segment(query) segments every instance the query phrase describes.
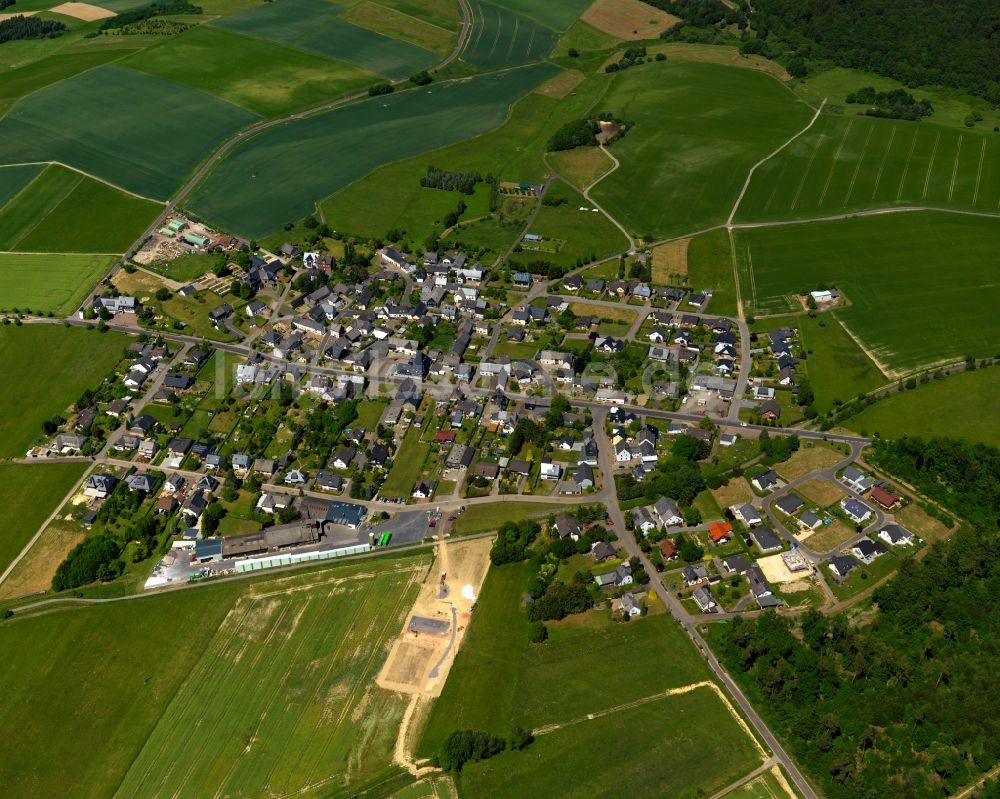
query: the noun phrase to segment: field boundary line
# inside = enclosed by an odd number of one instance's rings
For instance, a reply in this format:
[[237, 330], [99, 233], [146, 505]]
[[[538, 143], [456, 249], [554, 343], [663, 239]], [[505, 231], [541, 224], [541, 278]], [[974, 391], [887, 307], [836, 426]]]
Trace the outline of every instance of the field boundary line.
[[[83, 181], [83, 175], [78, 173], [74, 182], [66, 189], [64, 193], [60, 194], [54, 203], [49, 204], [42, 208], [43, 213], [30, 224], [27, 227], [15, 232], [19, 237], [10, 245], [16, 247], [25, 239], [29, 237], [38, 226], [58, 209], [62, 204], [79, 186]], [[38, 177], [47, 170], [44, 168]], [[14, 252], [20, 252], [18, 249]]]
[[[721, 799], [743, 786], [761, 777], [763, 774], [768, 773], [777, 766], [777, 760], [772, 757], [758, 767], [747, 774], [739, 778], [713, 794], [707, 799]], [[770, 790], [767, 794], [771, 795]]]
[[126, 189], [106, 179], [88, 172], [82, 169], [58, 160], [42, 160], [38, 161], [21, 162], [4, 164], [3, 167], [9, 167], [43, 165], [57, 165], [104, 184], [125, 194], [163, 206], [167, 205], [166, 201], [152, 198]]
[[0, 205], [0, 213], [1, 213], [10, 206], [37, 181], [38, 181], [45, 169], [43, 168], [35, 175], [18, 191], [2, 205]]
[[790, 205], [790, 210], [795, 210], [806, 182], [819, 151], [822, 145], [822, 134], [819, 134], [821, 138], [817, 141], [812, 153], [807, 163], [806, 169], [803, 174], [798, 187]]
[[895, 124], [891, 130], [885, 153], [883, 155], [876, 178], [871, 197], [871, 201], [874, 202], [885, 166], [898, 128]]
[[0, 255], [32, 255], [54, 257], [98, 256], [107, 257], [120, 257], [122, 253], [78, 252], [40, 252], [20, 250], [11, 251], [5, 250], [0, 250]]
[[735, 230], [742, 230], [839, 221], [857, 218], [905, 213], [933, 212], [996, 219], [1000, 219], [1000, 213], [995, 213], [984, 211], [975, 211], [934, 206], [915, 205], [913, 206], [899, 206], [859, 210], [839, 214], [798, 219], [778, 220], [763, 222], [753, 222], [735, 223], [730, 227]]
[[847, 334], [889, 381], [901, 376], [896, 370], [892, 370], [879, 359], [875, 355], [855, 333], [837, 317], [833, 317]]
[[964, 135], [960, 133], [956, 149], [956, 153], [949, 187], [948, 198], [949, 203], [952, 201], [960, 158], [960, 155], [964, 139]]
[[824, 201], [833, 177], [837, 165], [853, 126], [855, 119], [850, 120], [831, 162], [830, 169], [825, 183], [817, 204], [817, 208], [822, 207]]
[[815, 123], [819, 117], [827, 101], [825, 97], [806, 126], [793, 135], [772, 152], [761, 159], [750, 168], [741, 190], [725, 223], [730, 226], [748, 189], [753, 176], [757, 168], [772, 158], [809, 130]]
[[983, 137], [978, 169], [976, 178], [972, 204], [974, 207], [978, 199], [979, 190], [986, 149], [987, 141], [986, 137]]
[[934, 143], [925, 176], [924, 184], [921, 199], [926, 199], [927, 193], [929, 189], [929, 183], [936, 156], [937, 149], [940, 141], [941, 134], [939, 130], [936, 134]]

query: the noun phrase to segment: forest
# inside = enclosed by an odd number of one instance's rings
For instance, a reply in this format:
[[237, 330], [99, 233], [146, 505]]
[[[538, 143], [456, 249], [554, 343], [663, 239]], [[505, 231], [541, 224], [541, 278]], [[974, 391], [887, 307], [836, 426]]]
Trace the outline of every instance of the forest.
[[1000, 538], [963, 529], [947, 542], [934, 545], [923, 559], [906, 559], [896, 577], [873, 594], [878, 611], [869, 624], [852, 624], [842, 615], [828, 617], [812, 609], [796, 620], [767, 613], [755, 619], [738, 618], [712, 630], [717, 653], [769, 722], [786, 741], [799, 764], [816, 777], [828, 799], [913, 799], [948, 796], [994, 766], [1000, 758], [1000, 702], [992, 681], [1000, 663]]
[[18, 40], [44, 38], [54, 38], [67, 28], [62, 22], [42, 19], [38, 17], [18, 15], [0, 21], [0, 43]]

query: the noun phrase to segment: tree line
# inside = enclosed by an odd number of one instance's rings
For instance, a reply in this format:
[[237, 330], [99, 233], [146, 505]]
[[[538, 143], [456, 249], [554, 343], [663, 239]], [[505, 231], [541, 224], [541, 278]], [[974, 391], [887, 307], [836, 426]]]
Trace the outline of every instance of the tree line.
[[918, 101], [910, 93], [903, 89], [894, 89], [887, 91], [877, 92], [874, 87], [867, 86], [850, 93], [846, 97], [846, 103], [872, 106], [865, 111], [866, 115], [880, 117], [915, 121], [931, 115], [934, 109], [930, 101], [925, 99]]
[[60, 35], [66, 28], [65, 24], [57, 21], [42, 19], [36, 16], [25, 16], [19, 15], [0, 21], [0, 43], [18, 40], [45, 38], [53, 38]]

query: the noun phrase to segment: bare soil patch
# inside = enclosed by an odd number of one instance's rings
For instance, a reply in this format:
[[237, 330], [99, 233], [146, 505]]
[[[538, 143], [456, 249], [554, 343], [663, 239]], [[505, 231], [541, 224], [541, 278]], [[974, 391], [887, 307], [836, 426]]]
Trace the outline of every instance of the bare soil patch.
[[652, 282], [656, 284], [666, 284], [682, 282], [688, 273], [688, 252], [690, 239], [680, 239], [655, 246], [652, 251]]
[[824, 525], [808, 537], [808, 547], [815, 552], [822, 553], [835, 550], [848, 540], [855, 535], [855, 530], [839, 520], [835, 520], [829, 525]]
[[605, 306], [592, 305], [587, 303], [579, 302], [574, 302], [570, 304], [571, 311], [578, 316], [593, 316], [606, 320], [616, 322], [620, 322], [631, 325], [635, 320], [637, 315], [635, 311], [624, 307], [619, 309]]
[[[793, 573], [788, 568], [780, 554], [776, 554], [758, 559], [757, 564], [761, 569], [767, 579], [773, 583], [786, 584], [793, 585], [802, 581], [802, 572]], [[795, 591], [804, 589], [790, 587], [786, 590]]]
[[104, 8], [86, 3], [80, 2], [66, 2], [50, 9], [51, 13], [56, 13], [75, 18], [87, 22], [115, 17], [116, 13]]
[[0, 21], [4, 21], [4, 20], [18, 16], [30, 16], [35, 15], [38, 11], [25, 11], [21, 12], [0, 13]]
[[800, 494], [808, 500], [821, 507], [827, 507], [840, 500], [846, 493], [839, 485], [829, 480], [811, 480], [797, 487], [795, 491]]
[[48, 590], [55, 572], [70, 550], [84, 539], [86, 534], [76, 523], [57, 520], [48, 526], [33, 546], [0, 586], [0, 600], [14, 599], [25, 595]]
[[678, 22], [679, 18], [637, 0], [596, 0], [581, 16], [582, 20], [593, 27], [612, 36], [624, 40], [637, 40], [657, 38], [660, 34]]

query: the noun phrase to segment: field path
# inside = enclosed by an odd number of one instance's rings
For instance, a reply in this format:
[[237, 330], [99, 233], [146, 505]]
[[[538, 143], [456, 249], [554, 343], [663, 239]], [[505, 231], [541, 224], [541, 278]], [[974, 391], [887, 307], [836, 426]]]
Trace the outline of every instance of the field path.
[[624, 227], [600, 205], [590, 196], [590, 192], [596, 185], [618, 169], [620, 166], [620, 162], [604, 145], [599, 145], [600, 149], [612, 162], [612, 167], [607, 171], [601, 175], [583, 190], [583, 196], [595, 207], [610, 221], [616, 226], [629, 242], [630, 250], [634, 252], [636, 247], [634, 239]]

